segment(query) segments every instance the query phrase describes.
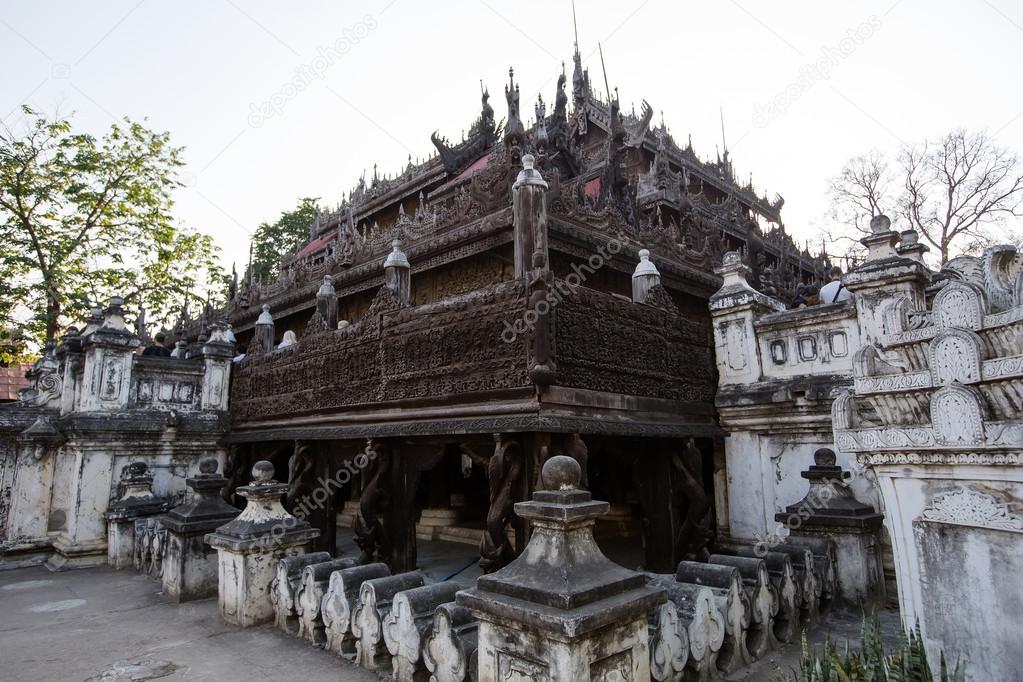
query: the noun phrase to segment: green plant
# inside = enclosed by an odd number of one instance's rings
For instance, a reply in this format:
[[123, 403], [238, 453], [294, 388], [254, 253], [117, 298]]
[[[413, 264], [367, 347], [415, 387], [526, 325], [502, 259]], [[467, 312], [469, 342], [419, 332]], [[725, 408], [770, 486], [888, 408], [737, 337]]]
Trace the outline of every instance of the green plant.
[[966, 682], [965, 672], [958, 664], [950, 674], [943, 653], [940, 660], [938, 676], [934, 676], [929, 665], [919, 626], [908, 634], [902, 633], [897, 644], [890, 654], [885, 654], [879, 620], [875, 617], [871, 622], [865, 619], [861, 627], [861, 650], [851, 649], [847, 641], [842, 649], [829, 639], [825, 643], [822, 651], [810, 650], [804, 631], [801, 642], [802, 655], [798, 672], [786, 673], [778, 669], [774, 679], [781, 682]]

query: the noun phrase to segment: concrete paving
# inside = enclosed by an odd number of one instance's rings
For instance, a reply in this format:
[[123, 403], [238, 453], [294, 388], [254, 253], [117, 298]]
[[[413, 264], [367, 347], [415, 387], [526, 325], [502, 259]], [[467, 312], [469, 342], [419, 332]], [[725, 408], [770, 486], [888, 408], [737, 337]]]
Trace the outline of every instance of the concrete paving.
[[[267, 626], [244, 630], [226, 624], [218, 618], [216, 598], [178, 605], [166, 600], [157, 581], [132, 571], [100, 568], [54, 573], [40, 567], [0, 572], [0, 681], [47, 681], [126, 682], [130, 680], [310, 680], [377, 681], [381, 678], [331, 654]], [[435, 541], [419, 543], [418, 564], [430, 583], [449, 578], [465, 587], [473, 585], [481, 570], [474, 564], [479, 552], [471, 545]], [[800, 644], [796, 640], [726, 679], [755, 682], [777, 679], [791, 679], [800, 662]], [[829, 635], [833, 641], [858, 646], [861, 614], [834, 609], [809, 629], [810, 646], [820, 645]], [[880, 615], [887, 645], [893, 645], [900, 625], [897, 610], [884, 610]], [[353, 556], [358, 554], [350, 529], [338, 530], [338, 555]], [[628, 567], [635, 561], [634, 550], [609, 544], [604, 550]]]
[[339, 680], [355, 682], [378, 682], [381, 678], [316, 647], [268, 627], [243, 630], [226, 624], [218, 618], [216, 598], [177, 605], [162, 596], [159, 582], [131, 571], [97, 568], [55, 573], [40, 567], [0, 572], [0, 680], [16, 682], [56, 681], [121, 682], [152, 679], [226, 682], [249, 680]]

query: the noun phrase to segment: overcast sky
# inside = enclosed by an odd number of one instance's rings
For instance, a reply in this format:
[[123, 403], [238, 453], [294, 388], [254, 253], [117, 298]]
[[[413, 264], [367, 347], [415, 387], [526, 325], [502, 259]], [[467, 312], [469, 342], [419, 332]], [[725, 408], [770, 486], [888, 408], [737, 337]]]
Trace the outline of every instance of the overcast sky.
[[[479, 80], [489, 86], [498, 119], [507, 113], [502, 91], [511, 65], [522, 88], [522, 112], [531, 116], [537, 90], [551, 103], [562, 60], [572, 70], [572, 12], [569, 0], [415, 2], [411, 0], [274, 2], [259, 0], [53, 2], [3, 0], [0, 4], [0, 114], [12, 125], [23, 102], [47, 112], [76, 113], [75, 126], [100, 134], [115, 118], [147, 119], [151, 128], [168, 131], [185, 150], [187, 187], [176, 193], [177, 219], [215, 236], [227, 265], [245, 262], [250, 232], [308, 195], [334, 206], [364, 172], [394, 173], [412, 157], [429, 155], [433, 129], [456, 141], [479, 112]], [[826, 208], [825, 185], [846, 159], [875, 147], [885, 150], [957, 127], [988, 130], [1003, 145], [1023, 152], [1023, 98], [1017, 73], [1023, 63], [1023, 4], [1006, 0], [756, 1], [577, 0], [579, 43], [593, 82], [604, 89], [596, 43], [603, 44], [608, 79], [627, 109], [646, 98], [682, 145], [690, 133], [696, 153], [711, 160], [722, 141], [720, 110], [739, 179], [752, 175], [756, 189], [785, 195], [784, 221], [798, 239], [820, 243]]]

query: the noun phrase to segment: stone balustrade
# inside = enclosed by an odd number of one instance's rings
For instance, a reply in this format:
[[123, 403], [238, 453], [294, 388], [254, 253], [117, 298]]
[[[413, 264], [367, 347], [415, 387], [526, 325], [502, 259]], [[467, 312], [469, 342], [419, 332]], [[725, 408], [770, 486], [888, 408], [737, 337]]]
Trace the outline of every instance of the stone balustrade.
[[310, 564], [302, 569], [300, 586], [295, 601], [299, 625], [298, 636], [307, 639], [314, 644], [326, 644], [325, 626], [322, 610], [322, 603], [329, 585], [330, 577], [334, 571], [354, 567], [357, 561], [352, 558], [339, 558], [320, 563]]
[[302, 582], [302, 572], [304, 568], [310, 565], [329, 561], [331, 557], [328, 552], [316, 552], [283, 557], [278, 560], [276, 573], [270, 588], [270, 596], [275, 615], [274, 621], [276, 626], [288, 634], [295, 635], [299, 634], [299, 625], [296, 598]]
[[362, 585], [365, 581], [390, 575], [390, 571], [385, 563], [373, 563], [335, 571], [331, 574], [327, 590], [321, 606], [325, 627], [328, 648], [338, 655], [355, 659], [357, 638], [352, 629], [352, 615], [357, 607]]
[[[757, 547], [732, 542], [719, 546], [729, 554], [712, 555], [707, 562], [682, 561], [674, 575], [639, 574], [652, 590], [662, 591], [666, 598], [646, 611], [647, 636], [645, 651], [651, 680], [709, 680], [734, 673], [770, 652], [779, 639], [794, 637], [802, 603], [809, 601], [808, 612], [816, 613], [820, 606], [822, 573], [832, 572], [833, 548], [821, 538], [802, 538], [801, 543], [777, 543], [760, 559]], [[309, 639], [307, 632], [320, 624], [297, 626], [294, 622], [308, 615], [307, 606], [318, 595], [324, 637], [314, 639], [339, 655], [370, 670], [390, 671], [392, 679], [449, 682], [492, 678], [478, 676], [481, 620], [469, 609], [459, 604], [459, 586], [447, 582], [425, 585], [425, 576], [417, 571], [392, 575], [383, 563], [350, 566], [350, 559], [332, 559], [323, 552], [285, 557], [277, 562], [278, 573], [272, 588], [279, 627], [290, 634]], [[517, 607], [524, 616], [533, 610], [549, 618], [549, 607], [529, 606], [527, 601]], [[565, 492], [542, 491], [539, 499], [561, 499]], [[753, 650], [746, 644], [749, 636], [753, 637]], [[574, 534], [568, 542], [577, 543], [580, 537]]]
[[436, 609], [443, 604], [452, 603], [459, 588], [456, 584], [443, 582], [411, 589], [398, 593], [393, 600], [392, 607], [383, 625], [384, 640], [392, 661], [392, 679], [399, 682], [413, 682], [424, 677], [427, 670], [422, 654], [424, 638], [432, 624]]
[[398, 592], [425, 585], [425, 576], [417, 571], [367, 580], [361, 585], [359, 602], [352, 614], [352, 632], [356, 639], [356, 663], [369, 670], [389, 669], [391, 663], [384, 638], [383, 625], [389, 614]]
[[453, 602], [438, 605], [434, 612], [432, 626], [423, 639], [423, 661], [433, 681], [440, 682], [459, 682], [475, 678], [478, 665], [477, 660], [478, 635], [479, 621], [466, 609]]

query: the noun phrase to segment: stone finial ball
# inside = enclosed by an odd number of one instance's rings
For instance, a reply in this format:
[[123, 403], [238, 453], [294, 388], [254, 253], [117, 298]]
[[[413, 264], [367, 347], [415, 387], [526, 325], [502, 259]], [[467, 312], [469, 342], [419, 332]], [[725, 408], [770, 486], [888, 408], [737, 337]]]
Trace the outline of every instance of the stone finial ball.
[[891, 224], [891, 220], [886, 216], [882, 214], [873, 217], [870, 222], [871, 231], [876, 234], [887, 232], [890, 230]]
[[272, 480], [274, 475], [274, 467], [271, 462], [264, 460], [259, 461], [253, 466], [252, 473], [255, 483], [266, 483]]
[[835, 452], [829, 448], [820, 448], [814, 452], [814, 462], [816, 466], [836, 466], [837, 458]]
[[219, 467], [219, 462], [214, 458], [205, 458], [199, 461], [198, 467], [201, 474], [208, 475], [216, 474]]
[[569, 490], [578, 488], [581, 480], [582, 471], [580, 465], [574, 458], [563, 455], [559, 455], [550, 458], [542, 467], [542, 479], [546, 488], [550, 490]]

